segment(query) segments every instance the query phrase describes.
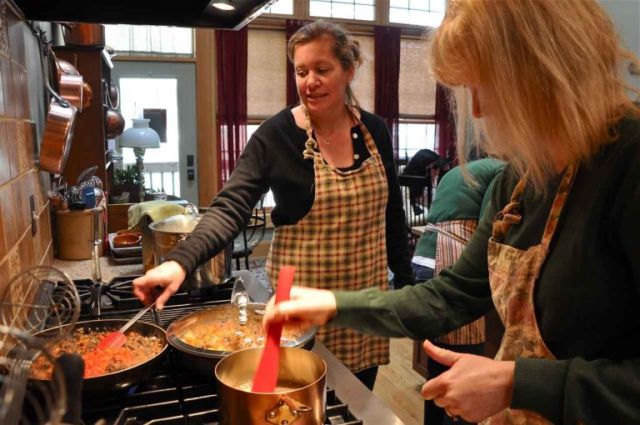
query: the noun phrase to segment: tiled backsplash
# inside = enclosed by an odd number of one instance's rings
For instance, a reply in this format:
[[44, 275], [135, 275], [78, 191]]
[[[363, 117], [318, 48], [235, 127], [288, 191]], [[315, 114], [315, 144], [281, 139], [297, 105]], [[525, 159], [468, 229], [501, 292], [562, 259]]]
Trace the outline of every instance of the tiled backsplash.
[[[36, 129], [36, 121], [44, 119], [32, 111], [43, 110], [32, 102], [45, 102], [40, 93], [29, 92], [28, 78], [39, 74], [40, 63], [24, 53], [38, 48], [35, 38], [16, 10], [5, 1], [0, 0], [0, 292], [11, 278], [20, 272], [36, 265], [52, 263], [53, 253], [51, 222], [47, 192], [50, 187], [50, 175], [37, 169], [37, 147], [40, 143]], [[36, 233], [32, 236], [32, 216], [30, 197], [34, 198], [36, 221]]]

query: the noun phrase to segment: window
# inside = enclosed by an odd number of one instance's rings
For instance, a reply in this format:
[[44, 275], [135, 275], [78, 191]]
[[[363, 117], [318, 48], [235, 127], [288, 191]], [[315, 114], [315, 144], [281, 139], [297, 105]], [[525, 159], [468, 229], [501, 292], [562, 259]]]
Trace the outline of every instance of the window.
[[106, 43], [112, 47], [118, 52], [131, 55], [166, 55], [193, 56], [194, 51], [193, 42], [193, 29], [187, 28], [160, 26], [124, 25], [105, 25], [105, 35]]
[[431, 123], [420, 123], [400, 122], [399, 127], [399, 159], [409, 159], [414, 156], [417, 151], [421, 149], [426, 149], [435, 150], [435, 124]]
[[[272, 208], [275, 206], [275, 202], [273, 197], [273, 193], [270, 189], [265, 196], [264, 200], [263, 205], [266, 208]], [[259, 126], [259, 124], [248, 124], [247, 127], [247, 138], [250, 139], [252, 135], [257, 129]]]
[[445, 5], [445, 0], [390, 0], [389, 21], [392, 23], [400, 23], [423, 26], [434, 27], [438, 27], [444, 17]]
[[424, 38], [418, 39], [402, 39], [401, 42], [399, 86], [399, 98], [400, 116], [410, 116], [413, 118], [420, 116], [427, 118], [432, 118], [435, 114], [435, 103], [436, 83], [430, 73], [430, 60], [428, 44], [428, 40]]
[[263, 119], [278, 112], [286, 106], [286, 64], [287, 60], [286, 51], [286, 37], [284, 31], [249, 29], [248, 36], [247, 92], [247, 113], [249, 117]]
[[265, 9], [264, 14], [274, 14], [289, 15], [293, 15], [294, 10], [293, 5], [293, 0], [277, 0], [274, 4], [269, 7]]
[[[121, 101], [120, 108], [125, 121], [125, 127], [130, 128], [132, 118], [142, 117], [144, 108], [158, 108], [167, 110], [167, 124], [166, 143], [162, 143], [161, 149], [146, 149], [143, 159], [144, 161], [145, 185], [156, 190], [161, 190], [171, 195], [180, 196], [180, 181], [177, 161], [179, 151], [177, 80], [173, 78], [121, 78], [118, 83], [121, 90]], [[132, 148], [121, 148], [123, 156], [123, 166], [135, 164], [136, 159]]]
[[310, 16], [323, 17], [370, 21], [375, 20], [375, 0], [310, 0]]
[[361, 53], [363, 58], [363, 63], [356, 73], [352, 83], [352, 89], [362, 108], [368, 111], [374, 111], [375, 105], [375, 42], [374, 37], [370, 36], [358, 35], [353, 37], [358, 40], [360, 44]]

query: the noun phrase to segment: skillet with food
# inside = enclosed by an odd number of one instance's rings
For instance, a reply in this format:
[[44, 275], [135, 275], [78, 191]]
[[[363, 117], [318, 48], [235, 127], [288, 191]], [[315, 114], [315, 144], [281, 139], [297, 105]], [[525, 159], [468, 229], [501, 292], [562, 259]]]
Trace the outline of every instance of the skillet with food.
[[[65, 338], [54, 342], [47, 347], [50, 354], [55, 358], [65, 352], [81, 354], [85, 363], [85, 370], [83, 384], [83, 390], [88, 392], [97, 391], [105, 392], [124, 389], [149, 377], [162, 360], [168, 348], [165, 333], [163, 329], [151, 323], [139, 322], [134, 323], [126, 333], [127, 341], [123, 347], [114, 349], [96, 350], [97, 346], [105, 335], [120, 328], [128, 320], [120, 319], [108, 319], [82, 322], [77, 323], [73, 332]], [[30, 373], [30, 379], [38, 381], [45, 381], [50, 380], [52, 365], [43, 355], [35, 357]]]
[[[240, 325], [239, 307], [234, 304], [223, 304], [191, 313], [172, 323], [167, 330], [167, 341], [174, 349], [178, 362], [189, 370], [202, 374], [209, 375], [213, 374], [213, 368], [218, 361], [233, 352], [248, 348], [264, 347], [265, 335], [262, 326], [262, 319], [264, 312], [265, 304], [259, 303], [248, 303], [246, 324]], [[311, 349], [314, 343], [315, 329], [304, 329], [294, 326], [288, 326], [283, 329], [281, 344], [283, 346]]]

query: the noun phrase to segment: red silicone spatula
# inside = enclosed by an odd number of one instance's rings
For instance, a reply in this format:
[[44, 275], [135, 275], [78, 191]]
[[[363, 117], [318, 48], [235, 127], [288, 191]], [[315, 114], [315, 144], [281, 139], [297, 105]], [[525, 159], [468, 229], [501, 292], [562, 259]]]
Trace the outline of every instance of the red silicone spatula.
[[[254, 377], [252, 391], [257, 392], [270, 393], [274, 391], [277, 383], [279, 368], [280, 340], [283, 326], [282, 323], [268, 325], [266, 342], [258, 368]], [[275, 302], [277, 303], [288, 300], [295, 273], [295, 267], [289, 266], [283, 266], [279, 271]]]
[[96, 348], [96, 350], [100, 350], [108, 348], [119, 348], [123, 346], [126, 342], [126, 336], [124, 333], [139, 319], [156, 304], [154, 302], [143, 309], [122, 326], [119, 330], [111, 332], [105, 336], [103, 340], [100, 342]]

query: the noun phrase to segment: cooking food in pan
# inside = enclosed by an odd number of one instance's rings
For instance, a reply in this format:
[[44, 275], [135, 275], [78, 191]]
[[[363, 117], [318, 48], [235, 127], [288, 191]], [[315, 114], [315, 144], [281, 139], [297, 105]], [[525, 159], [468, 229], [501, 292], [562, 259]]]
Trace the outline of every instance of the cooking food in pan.
[[[85, 363], [84, 378], [90, 378], [100, 376], [130, 368], [145, 362], [160, 353], [164, 347], [165, 341], [153, 335], [144, 336], [138, 332], [132, 331], [127, 333], [127, 341], [123, 347], [96, 350], [99, 343], [111, 330], [90, 330], [83, 328], [77, 328], [72, 335], [49, 346], [49, 351], [54, 359], [65, 353], [75, 353], [81, 355]], [[44, 380], [50, 379], [52, 372], [52, 365], [45, 356], [41, 355], [33, 362], [31, 369], [32, 378]]]
[[[199, 320], [195, 320], [191, 323], [185, 323], [175, 329], [175, 336], [183, 342], [193, 347], [211, 351], [232, 352], [240, 349], [262, 347], [265, 342], [265, 334], [262, 328], [262, 315], [263, 311], [249, 308], [247, 325], [240, 325], [238, 307], [232, 304], [215, 307], [215, 314], [205, 316], [200, 314]], [[292, 342], [299, 340], [306, 332], [300, 327], [288, 326], [283, 329], [281, 345], [293, 345]]]

